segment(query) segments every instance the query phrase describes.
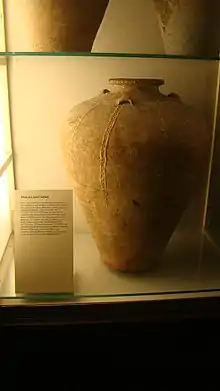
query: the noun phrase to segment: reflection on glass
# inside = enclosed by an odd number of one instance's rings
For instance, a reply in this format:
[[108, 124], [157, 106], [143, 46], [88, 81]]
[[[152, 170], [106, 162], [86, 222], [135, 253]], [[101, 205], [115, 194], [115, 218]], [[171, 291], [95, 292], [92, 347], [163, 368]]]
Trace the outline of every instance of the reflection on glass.
[[0, 178], [0, 262], [4, 252], [8, 239], [11, 233], [11, 220], [10, 201], [9, 203], [10, 197], [7, 173], [4, 173]]

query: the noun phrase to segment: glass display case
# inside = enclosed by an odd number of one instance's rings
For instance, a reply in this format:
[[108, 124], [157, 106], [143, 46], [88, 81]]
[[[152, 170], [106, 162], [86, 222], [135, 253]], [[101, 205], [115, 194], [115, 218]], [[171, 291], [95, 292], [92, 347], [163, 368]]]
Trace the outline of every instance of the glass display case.
[[219, 133], [220, 129], [219, 92], [220, 4], [217, 0], [186, 0], [1, 0], [0, 49], [0, 294], [2, 304], [16, 303], [21, 305], [30, 301], [63, 300], [69, 303], [86, 302], [139, 301], [178, 297], [206, 296], [220, 292], [220, 194], [219, 186], [220, 154]]

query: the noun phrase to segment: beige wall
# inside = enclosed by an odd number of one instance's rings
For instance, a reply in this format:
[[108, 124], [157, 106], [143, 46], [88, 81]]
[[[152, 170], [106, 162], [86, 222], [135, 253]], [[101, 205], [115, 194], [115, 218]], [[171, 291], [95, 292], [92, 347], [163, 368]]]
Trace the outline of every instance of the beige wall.
[[156, 11], [152, 0], [110, 0], [106, 13], [95, 40], [93, 47], [93, 51], [100, 52], [125, 52], [148, 53], [164, 53], [164, 47]]
[[[164, 77], [167, 83], [163, 90], [169, 92], [174, 91], [180, 94], [185, 102], [197, 107], [204, 113], [211, 123], [214, 103], [217, 69], [217, 63], [204, 61], [146, 59], [79, 57], [16, 57], [10, 60], [9, 71], [13, 138], [15, 157], [16, 179], [17, 189], [65, 189], [71, 186], [65, 170], [59, 144], [60, 129], [68, 112], [72, 106], [100, 92], [107, 84], [109, 77]], [[87, 227], [82, 214], [77, 204], [75, 215], [77, 231], [82, 232], [86, 231]]]

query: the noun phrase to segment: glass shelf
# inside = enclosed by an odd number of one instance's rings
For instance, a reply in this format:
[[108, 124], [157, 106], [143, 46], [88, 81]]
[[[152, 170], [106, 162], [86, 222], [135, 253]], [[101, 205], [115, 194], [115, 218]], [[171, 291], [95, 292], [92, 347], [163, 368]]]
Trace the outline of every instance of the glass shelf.
[[[74, 293], [62, 294], [64, 293], [46, 294], [21, 294], [1, 295], [0, 302], [8, 301], [9, 304], [14, 301], [20, 304], [39, 302], [55, 302], [59, 301], [76, 302], [80, 301], [84, 302], [96, 300], [106, 301], [123, 300], [151, 300], [159, 297], [159, 299], [177, 297], [175, 296], [189, 297], [193, 296], [204, 297], [208, 294], [213, 294], [220, 295], [220, 250], [208, 234], [204, 233], [200, 247], [200, 254], [198, 259], [192, 252], [192, 242], [186, 252], [182, 248], [182, 259], [177, 253], [182, 242], [183, 248], [187, 239], [182, 237], [178, 238], [169, 252], [174, 254], [168, 254], [168, 262], [163, 264], [155, 272], [138, 275], [121, 274], [110, 271], [100, 262], [99, 255], [90, 234], [75, 235], [74, 268]], [[188, 232], [188, 243], [193, 235]], [[14, 264], [11, 278], [14, 279]], [[198, 241], [198, 237], [194, 237], [195, 243]]]
[[17, 57], [21, 56], [34, 57], [89, 57], [106, 57], [127, 58], [164, 59], [175, 59], [190, 60], [213, 61], [218, 61], [220, 58], [220, 56], [197, 56], [172, 54], [148, 53], [134, 53], [102, 52], [0, 52], [0, 57]]

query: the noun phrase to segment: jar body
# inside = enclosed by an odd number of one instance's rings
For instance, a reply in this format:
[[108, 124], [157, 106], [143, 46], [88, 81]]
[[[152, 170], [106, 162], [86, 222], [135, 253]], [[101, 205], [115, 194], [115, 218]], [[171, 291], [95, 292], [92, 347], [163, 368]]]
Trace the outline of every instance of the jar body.
[[71, 112], [63, 133], [63, 148], [68, 170], [73, 180], [74, 189], [86, 215], [87, 220], [103, 261], [111, 268], [124, 271], [137, 271], [149, 269], [157, 263], [189, 202], [200, 188], [202, 167], [207, 163], [207, 131], [204, 121], [199, 118], [190, 107], [185, 106], [175, 94], [167, 96], [160, 93], [158, 87], [163, 82], [155, 79], [118, 79], [111, 81], [111, 86], [99, 95], [76, 106]]

